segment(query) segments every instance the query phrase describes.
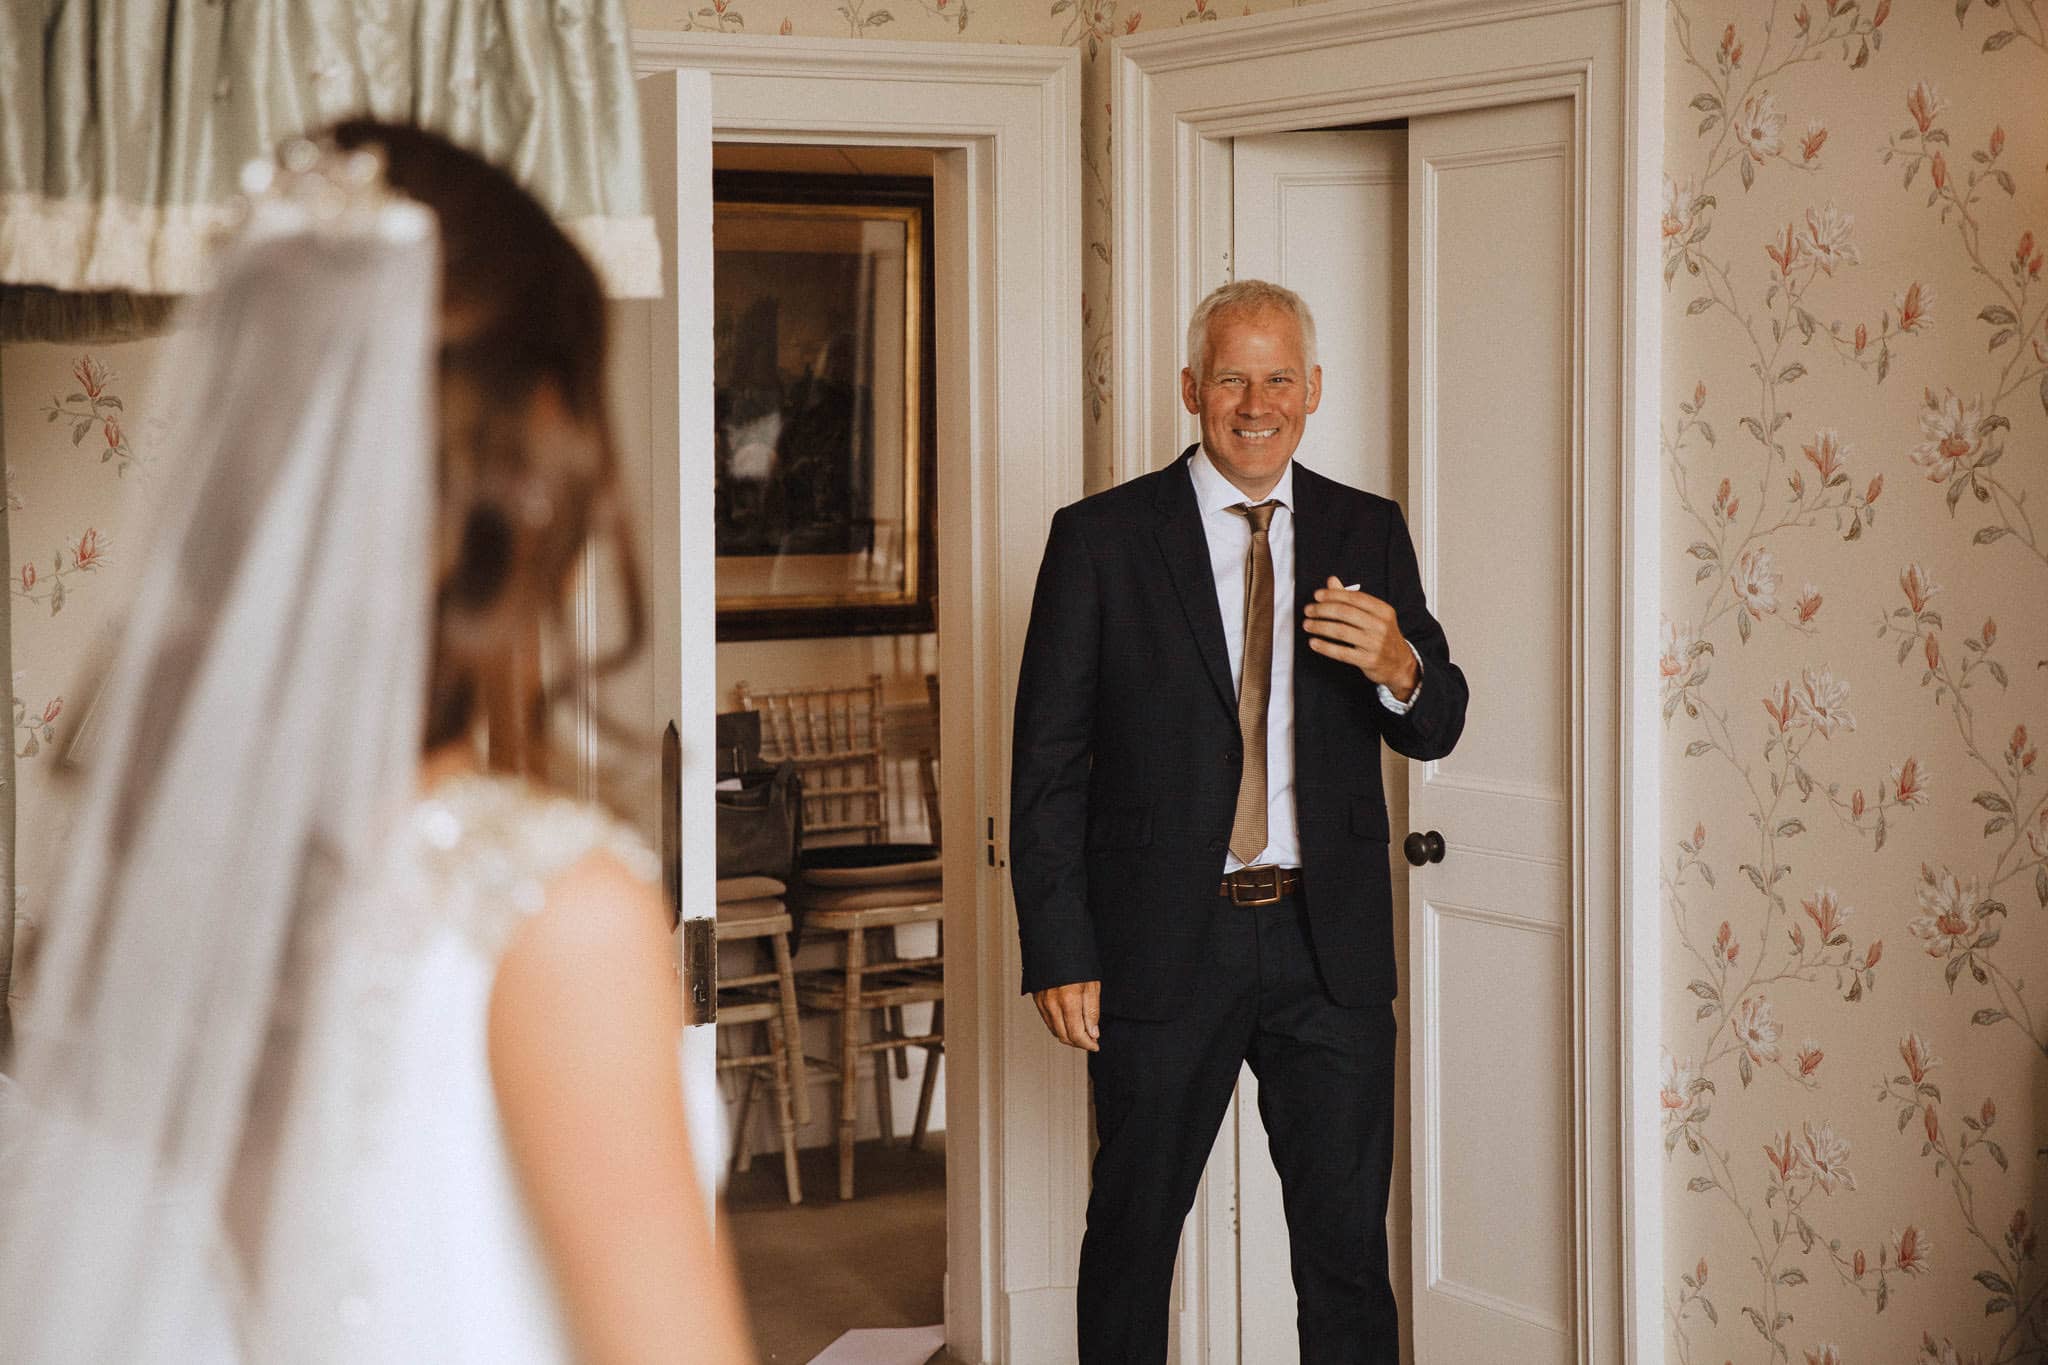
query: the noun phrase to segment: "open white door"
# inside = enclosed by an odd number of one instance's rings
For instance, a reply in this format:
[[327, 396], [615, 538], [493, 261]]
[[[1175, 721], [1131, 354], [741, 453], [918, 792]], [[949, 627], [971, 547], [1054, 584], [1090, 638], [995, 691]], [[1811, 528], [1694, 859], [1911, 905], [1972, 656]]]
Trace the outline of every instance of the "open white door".
[[[1573, 246], [1569, 106], [1556, 102], [1413, 119], [1409, 132], [1307, 132], [1236, 138], [1232, 150], [1234, 275], [1281, 281], [1304, 295], [1317, 317], [1325, 396], [1300, 453], [1309, 467], [1404, 503], [1432, 601], [1473, 684], [1474, 708], [1458, 752], [1433, 765], [1386, 759], [1403, 992], [1396, 1010], [1411, 1062], [1397, 1084], [1398, 1125], [1411, 1140], [1397, 1154], [1389, 1246], [1408, 1339], [1403, 1358], [1423, 1362], [1565, 1360], [1574, 1352], [1570, 1243], [1572, 1107], [1568, 856], [1569, 573]], [[1209, 1307], [1210, 1347], [1235, 1337], [1235, 1360], [1280, 1365], [1296, 1360], [1295, 1304], [1280, 1197], [1248, 1069], [1216, 1147], [1211, 1204], [1233, 1211], [1238, 1275], [1234, 1317]], [[1410, 870], [1403, 836], [1434, 829], [1448, 841], [1448, 857]]]
[[[680, 262], [708, 260], [711, 235], [711, 90], [707, 74], [674, 70], [638, 80], [649, 198], [661, 248], [662, 297], [613, 304], [612, 404], [625, 490], [646, 591], [648, 637], [633, 667], [578, 689], [580, 794], [601, 795], [632, 818], [650, 844], [662, 851], [683, 920], [676, 937], [686, 991], [708, 1000], [716, 962], [707, 956], [715, 914], [714, 713], [716, 709], [711, 481], [705, 473], [713, 466], [711, 280], [703, 270], [681, 270]], [[578, 613], [581, 651], [588, 658], [620, 637], [619, 601], [609, 555], [592, 552]], [[717, 1093], [715, 1031], [702, 1009], [692, 1013], [682, 1049], [686, 1094], [714, 1101]], [[711, 1102], [690, 1113], [694, 1135], [712, 1169], [723, 1156], [719, 1109]], [[599, 710], [627, 727], [624, 734], [605, 734], [595, 720]], [[675, 724], [674, 756], [664, 763], [663, 732]]]
[[[1405, 237], [1407, 233], [1405, 135], [1397, 130], [1287, 133], [1237, 138], [1232, 151], [1235, 276], [1273, 280], [1302, 294], [1316, 319], [1324, 396], [1297, 457], [1308, 467], [1345, 483], [1405, 502], [1407, 421]], [[1236, 1209], [1236, 1354], [1230, 1358], [1267, 1365], [1297, 1362], [1296, 1307], [1280, 1188], [1257, 1107], [1257, 1081], [1247, 1066], [1219, 1138], [1208, 1176], [1212, 1186], [1234, 1186], [1234, 1198], [1207, 1200]], [[1408, 1319], [1406, 1157], [1399, 1135], [1405, 1125], [1406, 1069], [1396, 1064], [1397, 1150], [1389, 1221], [1391, 1269], [1404, 1323]], [[1406, 830], [1407, 761], [1389, 754], [1384, 772], [1391, 829]], [[1391, 854], [1397, 937], [1405, 915], [1406, 863]], [[1211, 1308], [1211, 1341], [1230, 1340], [1222, 1315]], [[1397, 1003], [1397, 1023], [1406, 1033], [1406, 994]]]
[[1577, 195], [1571, 103], [1554, 101], [1412, 119], [1408, 139], [1409, 514], [1425, 586], [1471, 684], [1472, 703], [1461, 743], [1447, 759], [1409, 765], [1410, 831], [1440, 831], [1445, 854], [1410, 874], [1409, 947], [1402, 989], [1408, 995], [1416, 1362], [1561, 1362], [1578, 1359], [1574, 1153], [1572, 800], [1574, 456]]

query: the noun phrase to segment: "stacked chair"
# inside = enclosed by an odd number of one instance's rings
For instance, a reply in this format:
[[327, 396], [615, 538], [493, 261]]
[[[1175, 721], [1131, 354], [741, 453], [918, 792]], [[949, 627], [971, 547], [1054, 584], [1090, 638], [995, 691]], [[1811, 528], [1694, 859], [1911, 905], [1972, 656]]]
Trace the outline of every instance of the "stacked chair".
[[746, 960], [720, 952], [717, 1019], [721, 1048], [719, 1074], [737, 1073], [740, 1085], [734, 1126], [733, 1169], [749, 1170], [752, 1154], [748, 1123], [757, 1093], [765, 1081], [773, 1094], [789, 1203], [801, 1203], [797, 1129], [811, 1118], [793, 963], [794, 921], [786, 902], [787, 878], [794, 876], [801, 831], [801, 781], [789, 770], [765, 766], [760, 755], [759, 716], [731, 713], [718, 718], [719, 753], [717, 914], [715, 936], [719, 944], [753, 944]]
[[[889, 1073], [908, 1078], [908, 1050], [922, 1050], [924, 1065], [911, 1144], [923, 1143], [944, 1046], [944, 951], [927, 957], [903, 958], [895, 950], [896, 930], [916, 923], [943, 924], [944, 903], [937, 844], [887, 844], [882, 782], [883, 724], [880, 677], [860, 687], [757, 691], [740, 686], [741, 706], [762, 712], [762, 759], [795, 763], [804, 775], [805, 848], [789, 904], [803, 936], [828, 939], [836, 946], [834, 965], [798, 973], [797, 996], [802, 1009], [835, 1019], [839, 1198], [852, 1199], [859, 1071], [863, 1057], [872, 1057], [879, 1124], [884, 1142], [895, 1140]], [[936, 738], [916, 756], [931, 826], [936, 837]], [[905, 1025], [906, 1007], [932, 1005], [932, 1026], [914, 1034]], [[928, 678], [933, 737], [937, 732], [937, 681]]]
[[719, 1073], [738, 1072], [742, 1080], [734, 1131], [734, 1170], [749, 1170], [752, 1156], [747, 1127], [757, 1089], [765, 1079], [774, 1095], [788, 1200], [792, 1205], [802, 1202], [796, 1130], [810, 1119], [790, 938], [793, 922], [784, 901], [785, 883], [763, 875], [719, 879], [716, 934], [718, 943], [749, 941], [768, 949], [769, 967], [719, 977], [717, 1026], [739, 1038], [742, 1026], [753, 1026], [757, 1042], [720, 1055]]
[[760, 758], [765, 762], [793, 762], [802, 777], [805, 793], [804, 834], [807, 844], [836, 844], [851, 839], [870, 844], [882, 842], [887, 827], [883, 773], [883, 726], [882, 679], [872, 674], [865, 683], [853, 686], [756, 690], [743, 681], [736, 688], [741, 710], [758, 714]]

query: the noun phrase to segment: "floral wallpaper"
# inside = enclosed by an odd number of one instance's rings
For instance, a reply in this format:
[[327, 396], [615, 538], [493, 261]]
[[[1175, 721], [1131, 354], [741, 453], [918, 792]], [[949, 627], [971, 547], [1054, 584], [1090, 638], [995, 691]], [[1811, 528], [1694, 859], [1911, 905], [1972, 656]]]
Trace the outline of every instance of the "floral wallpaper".
[[[93, 655], [106, 646], [126, 598], [121, 570], [126, 552], [141, 536], [127, 494], [154, 482], [153, 442], [160, 429], [149, 410], [147, 377], [158, 343], [143, 342], [103, 347], [8, 345], [0, 355], [0, 448], [6, 452], [5, 485], [11, 562], [7, 565], [12, 661], [17, 959], [28, 959], [68, 825], [71, 805], [60, 756], [93, 699], [78, 691]], [[10, 999], [18, 1015], [26, 976], [17, 973], [10, 984]]]
[[1666, 1341], [1675, 1363], [1988, 1365], [2048, 1361], [2048, 1278], [2037, 1243], [2048, 1194], [2048, 773], [2038, 756], [2048, 712], [2048, 455], [2048, 38], [2042, 1], [1674, 0], [1668, 5], [1666, 171], [1663, 187], [1665, 630], [1660, 670], [1666, 740], [1665, 981]]
[[[1677, 1365], [2002, 1365], [2048, 1361], [2048, 1276], [2037, 1243], [2048, 1205], [2048, 766], [2038, 758], [2048, 722], [2048, 223], [2048, 0], [1670, 0], [1666, 27], [1665, 330], [1665, 636], [1659, 671], [1666, 726], [1664, 1116], [1667, 1347]], [[70, 680], [118, 617], [122, 556], [137, 538], [118, 494], [152, 475], [146, 344], [99, 348], [10, 346], [0, 353], [0, 406], [8, 479], [20, 914], [29, 938], [68, 809], [54, 761], [79, 707]], [[1279, 0], [708, 0], [630, 0], [633, 23], [667, 29], [1076, 45], [1083, 52], [1085, 402], [1090, 481], [1107, 477], [1111, 403], [1109, 39], [1280, 6]]]

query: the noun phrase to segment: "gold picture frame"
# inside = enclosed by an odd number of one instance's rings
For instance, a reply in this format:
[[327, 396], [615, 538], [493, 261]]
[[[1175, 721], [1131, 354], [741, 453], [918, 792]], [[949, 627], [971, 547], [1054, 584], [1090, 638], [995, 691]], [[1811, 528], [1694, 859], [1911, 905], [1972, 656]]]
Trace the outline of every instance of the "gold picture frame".
[[716, 440], [714, 500], [719, 640], [912, 633], [933, 630], [935, 575], [930, 227], [930, 182], [903, 178], [766, 175], [733, 172], [715, 177], [713, 240]]

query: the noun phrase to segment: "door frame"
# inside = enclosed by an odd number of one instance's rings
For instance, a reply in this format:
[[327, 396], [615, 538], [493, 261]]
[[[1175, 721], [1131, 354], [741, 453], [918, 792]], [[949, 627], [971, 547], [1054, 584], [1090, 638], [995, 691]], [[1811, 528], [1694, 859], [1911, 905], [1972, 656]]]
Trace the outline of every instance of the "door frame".
[[[1661, 1359], [1662, 1206], [1655, 1097], [1660, 1014], [1656, 862], [1660, 801], [1655, 669], [1659, 590], [1656, 431], [1660, 354], [1657, 200], [1662, 150], [1662, 11], [1646, 0], [1335, 0], [1307, 9], [1257, 16], [1211, 30], [1132, 35], [1114, 43], [1116, 335], [1116, 482], [1148, 472], [1196, 437], [1176, 385], [1185, 323], [1202, 295], [1232, 277], [1231, 140], [1238, 135], [1305, 130], [1563, 97], [1574, 105], [1579, 320], [1575, 335], [1573, 617], [1573, 1036], [1576, 1358], [1587, 1364]], [[1190, 1222], [1180, 1327], [1184, 1362], [1235, 1359], [1235, 1305], [1205, 1291], [1235, 1285], [1234, 1210], [1198, 1206]]]
[[[1051, 1039], [1018, 991], [1018, 949], [1006, 870], [1008, 728], [1036, 566], [1053, 511], [1082, 495], [1080, 56], [1067, 48], [634, 32], [636, 74], [695, 70], [709, 74], [713, 141], [920, 147], [934, 150], [938, 447], [940, 501], [949, 508], [940, 543], [939, 656], [945, 683], [941, 728], [943, 824], [958, 835], [943, 851], [946, 884], [973, 892], [947, 896], [947, 1347], [964, 1362], [1059, 1360], [1072, 1336], [1072, 1301], [1086, 1183], [1086, 1072]], [[685, 581], [710, 582], [708, 514], [698, 545], [685, 538]], [[683, 650], [714, 650], [709, 610]]]

